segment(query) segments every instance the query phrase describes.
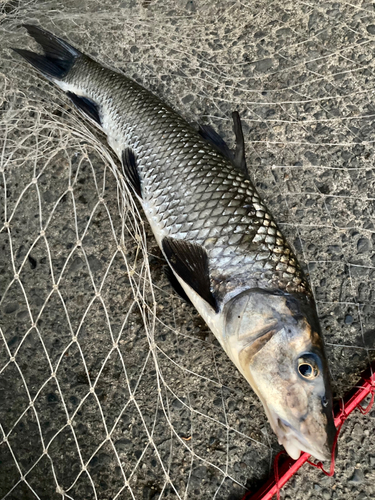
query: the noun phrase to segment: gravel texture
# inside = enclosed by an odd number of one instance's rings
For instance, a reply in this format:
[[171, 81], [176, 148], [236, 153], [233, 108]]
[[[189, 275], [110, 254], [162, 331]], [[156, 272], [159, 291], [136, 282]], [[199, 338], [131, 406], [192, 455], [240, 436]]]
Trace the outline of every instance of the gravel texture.
[[[119, 181], [102, 136], [84, 125], [67, 99], [12, 54], [8, 47], [33, 46], [19, 25], [23, 22], [39, 23], [106, 64], [119, 68], [179, 110], [189, 120], [213, 125], [232, 146], [231, 112], [237, 108], [242, 116], [249, 166], [254, 182], [294, 248], [311, 280], [327, 345], [336, 398], [340, 398], [357, 381], [361, 372], [375, 357], [375, 262], [374, 73], [375, 11], [372, 3], [279, 1], [105, 0], [3, 1], [0, 5], [1, 64], [0, 69], [1, 147], [0, 194], [0, 499], [149, 500], [163, 499], [240, 500], [248, 487], [255, 491], [269, 475], [273, 457], [280, 448], [266, 420], [261, 405], [195, 311], [173, 294], [163, 274], [164, 262], [149, 229]], [[375, 412], [351, 415], [340, 436], [336, 473], [333, 479], [306, 465], [281, 492], [284, 500], [374, 499], [375, 495]]]

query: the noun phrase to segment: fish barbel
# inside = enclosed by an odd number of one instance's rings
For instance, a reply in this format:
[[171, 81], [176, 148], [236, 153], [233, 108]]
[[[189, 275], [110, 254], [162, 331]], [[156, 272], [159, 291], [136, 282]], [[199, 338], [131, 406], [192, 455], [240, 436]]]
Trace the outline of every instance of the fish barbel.
[[310, 287], [294, 254], [250, 180], [246, 168], [243, 137], [238, 114], [233, 114], [238, 146], [234, 155], [215, 131], [209, 127], [194, 128], [169, 106], [134, 81], [117, 72], [104, 67], [63, 40], [36, 26], [25, 25], [28, 32], [42, 47], [44, 54], [14, 49], [45, 76], [64, 90], [83, 114], [101, 128], [107, 136], [109, 144], [122, 162], [123, 174], [142, 206], [158, 243], [171, 269], [170, 276], [175, 287], [191, 301], [211, 329], [230, 358], [249, 383], [262, 402], [271, 426], [289, 455], [296, 460], [303, 450], [321, 460], [330, 459], [336, 431], [332, 413], [332, 396], [329, 373], [322, 336]]

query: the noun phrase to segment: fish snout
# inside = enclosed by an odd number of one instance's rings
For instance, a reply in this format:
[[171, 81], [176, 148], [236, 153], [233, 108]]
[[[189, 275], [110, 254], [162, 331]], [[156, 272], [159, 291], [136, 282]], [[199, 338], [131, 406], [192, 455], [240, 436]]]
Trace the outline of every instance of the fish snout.
[[[274, 420], [276, 424], [274, 430], [278, 437], [279, 443], [283, 445], [288, 454], [295, 460], [299, 458], [301, 452], [307, 452], [315, 458], [321, 461], [330, 461], [332, 457], [333, 448], [335, 444], [335, 439], [337, 431], [334, 423], [333, 416], [327, 416], [324, 426], [322, 420], [318, 421], [311, 415], [304, 419], [298, 426], [297, 422], [293, 425], [284, 419], [279, 417]], [[336, 459], [337, 453], [337, 445], [334, 451]]]

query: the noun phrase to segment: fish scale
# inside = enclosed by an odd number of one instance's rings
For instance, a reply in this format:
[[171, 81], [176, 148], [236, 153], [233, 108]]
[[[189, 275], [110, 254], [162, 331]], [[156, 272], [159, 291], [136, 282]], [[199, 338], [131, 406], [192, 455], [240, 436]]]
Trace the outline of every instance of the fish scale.
[[171, 268], [167, 273], [172, 285], [180, 295], [192, 302], [215, 335], [230, 358], [261, 399], [271, 426], [290, 455], [297, 459], [302, 449], [322, 461], [332, 456], [336, 430], [334, 425], [329, 371], [315, 305], [309, 286], [292, 251], [247, 175], [242, 131], [238, 115], [234, 113], [234, 127], [237, 143], [235, 155], [211, 128], [205, 127], [197, 131], [167, 105], [135, 82], [122, 75], [101, 66], [62, 40], [37, 27], [28, 25], [27, 30], [44, 49], [44, 56], [21, 49], [14, 49], [46, 76], [66, 91], [75, 105], [107, 134], [108, 142], [122, 162], [122, 172], [141, 203], [157, 241]]
[[83, 55], [76, 62], [63, 83], [78, 90], [98, 104], [103, 117], [103, 128], [109, 137], [109, 141], [119, 155], [124, 147], [130, 147], [135, 151], [142, 187], [142, 196], [146, 214], [155, 233], [159, 233], [160, 237], [169, 236], [202, 245], [208, 253], [210, 277], [213, 293], [219, 300], [236, 287], [248, 288], [280, 289], [285, 291], [310, 293], [309, 286], [291, 249], [253, 185], [229, 160], [225, 158], [177, 113], [158, 98], [128, 78], [103, 67]]

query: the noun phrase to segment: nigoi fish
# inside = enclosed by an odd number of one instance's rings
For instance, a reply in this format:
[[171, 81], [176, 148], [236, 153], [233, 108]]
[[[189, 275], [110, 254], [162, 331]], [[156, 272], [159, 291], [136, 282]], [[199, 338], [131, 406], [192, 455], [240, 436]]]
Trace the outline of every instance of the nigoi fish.
[[244, 153], [244, 140], [238, 112], [233, 114], [237, 144], [235, 154], [214, 130], [207, 126], [193, 127], [169, 106], [130, 78], [104, 67], [63, 40], [36, 26], [24, 25], [28, 32], [43, 48], [43, 55], [22, 49], [13, 49], [50, 80], [66, 92], [77, 108], [106, 134], [110, 145], [121, 161], [123, 174], [142, 206], [157, 241], [170, 267], [170, 281], [179, 294], [190, 300], [206, 322], [230, 358], [261, 400], [272, 428], [290, 456], [296, 460], [303, 450], [320, 460], [330, 459], [336, 431], [333, 418], [330, 376], [314, 300], [307, 280], [294, 254], [249, 178]]

